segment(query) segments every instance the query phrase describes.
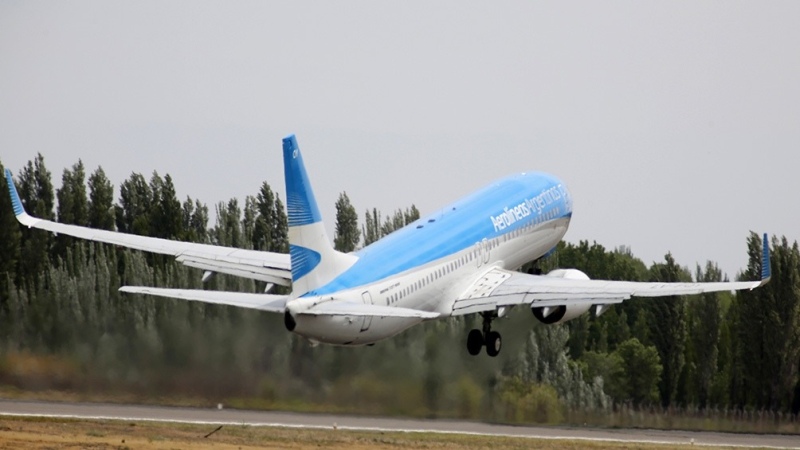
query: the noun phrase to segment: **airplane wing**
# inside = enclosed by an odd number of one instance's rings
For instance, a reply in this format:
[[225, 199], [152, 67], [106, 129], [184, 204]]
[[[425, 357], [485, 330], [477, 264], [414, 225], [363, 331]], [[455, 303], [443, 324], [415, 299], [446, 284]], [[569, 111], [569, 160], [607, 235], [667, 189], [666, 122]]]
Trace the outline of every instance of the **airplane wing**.
[[204, 244], [185, 242], [142, 236], [59, 223], [30, 216], [24, 209], [12, 179], [11, 171], [6, 169], [5, 174], [14, 212], [18, 221], [29, 228], [35, 228], [83, 239], [111, 244], [144, 251], [174, 256], [182, 264], [207, 271], [223, 273], [287, 286], [291, 285], [291, 273], [290, 256], [286, 254], [241, 249]]
[[217, 304], [233, 306], [283, 314], [288, 296], [278, 295], [217, 291], [212, 291], [192, 289], [175, 289], [129, 286], [123, 286], [118, 291], [127, 293], [148, 295]]
[[670, 283], [662, 282], [641, 282], [574, 279], [543, 275], [533, 275], [494, 268], [482, 274], [452, 305], [452, 315], [461, 315], [495, 310], [502, 307], [524, 304], [534, 307], [545, 307], [607, 305], [621, 302], [632, 297], [654, 297], [678, 295], [690, 295], [711, 292], [742, 290], [752, 290], [767, 283], [771, 275], [767, 234], [763, 236], [762, 277], [761, 281], [743, 282]]

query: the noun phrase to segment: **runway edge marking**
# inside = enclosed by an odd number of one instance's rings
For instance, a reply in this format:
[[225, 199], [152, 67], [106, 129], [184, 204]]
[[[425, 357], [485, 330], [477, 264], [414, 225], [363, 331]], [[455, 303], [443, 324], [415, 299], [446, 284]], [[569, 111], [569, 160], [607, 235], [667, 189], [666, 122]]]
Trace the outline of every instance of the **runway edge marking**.
[[[659, 440], [627, 439], [598, 438], [567, 436], [550, 436], [497, 433], [490, 433], [427, 429], [409, 429], [373, 427], [343, 426], [336, 425], [335, 430], [375, 432], [424, 433], [494, 437], [503, 437], [528, 439], [563, 440], [626, 443], [670, 445], [689, 445], [711, 447], [757, 448], [776, 449], [800, 449], [800, 447], [758, 445], [724, 444]], [[202, 425], [220, 425], [301, 429], [334, 430], [334, 425], [315, 425], [257, 422], [215, 421], [147, 418], [139, 417], [122, 417], [77, 415], [18, 413], [0, 412], [0, 416], [7, 417], [27, 417], [88, 420], [130, 421], [189, 424]]]

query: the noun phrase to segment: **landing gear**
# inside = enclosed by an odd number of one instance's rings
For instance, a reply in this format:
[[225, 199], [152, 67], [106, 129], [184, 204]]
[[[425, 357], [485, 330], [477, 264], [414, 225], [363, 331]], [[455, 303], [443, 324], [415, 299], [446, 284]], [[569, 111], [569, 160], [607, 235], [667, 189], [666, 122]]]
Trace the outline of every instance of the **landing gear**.
[[499, 353], [501, 349], [502, 343], [501, 335], [497, 332], [493, 331], [486, 334], [486, 350], [488, 355], [492, 357], [496, 357]]
[[474, 356], [479, 354], [484, 343], [484, 339], [483, 334], [480, 330], [476, 329], [472, 329], [468, 334], [467, 343], [467, 348], [469, 353]]
[[474, 329], [469, 332], [467, 340], [467, 348], [469, 353], [474, 356], [479, 354], [483, 346], [486, 345], [486, 351], [489, 356], [494, 357], [498, 355], [502, 346], [502, 339], [499, 333], [491, 330], [491, 322], [497, 315], [493, 312], [482, 313], [483, 319], [483, 330]]

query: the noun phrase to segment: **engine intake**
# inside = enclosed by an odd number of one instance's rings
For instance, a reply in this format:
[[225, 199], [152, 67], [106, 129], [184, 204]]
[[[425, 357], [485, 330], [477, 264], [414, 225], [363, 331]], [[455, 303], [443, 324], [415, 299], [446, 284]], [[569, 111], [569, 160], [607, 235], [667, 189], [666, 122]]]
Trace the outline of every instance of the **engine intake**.
[[[545, 324], [551, 324], [562, 323], [574, 319], [587, 312], [592, 307], [591, 303], [567, 305], [547, 306], [537, 306], [535, 301], [531, 306], [532, 313], [539, 321]], [[548, 273], [546, 276], [568, 279], [581, 280], [589, 280], [590, 278], [582, 271], [575, 269], [557, 269]]]

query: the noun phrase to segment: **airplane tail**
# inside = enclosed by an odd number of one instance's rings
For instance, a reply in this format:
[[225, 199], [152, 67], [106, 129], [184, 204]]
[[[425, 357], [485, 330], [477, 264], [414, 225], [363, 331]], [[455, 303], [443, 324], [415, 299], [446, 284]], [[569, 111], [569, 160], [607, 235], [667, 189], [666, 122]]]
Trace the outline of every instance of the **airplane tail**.
[[283, 139], [284, 166], [288, 215], [290, 253], [293, 291], [290, 298], [297, 298], [323, 286], [348, 269], [356, 262], [357, 256], [336, 251], [333, 247], [327, 235], [303, 161], [295, 136], [291, 135]]

